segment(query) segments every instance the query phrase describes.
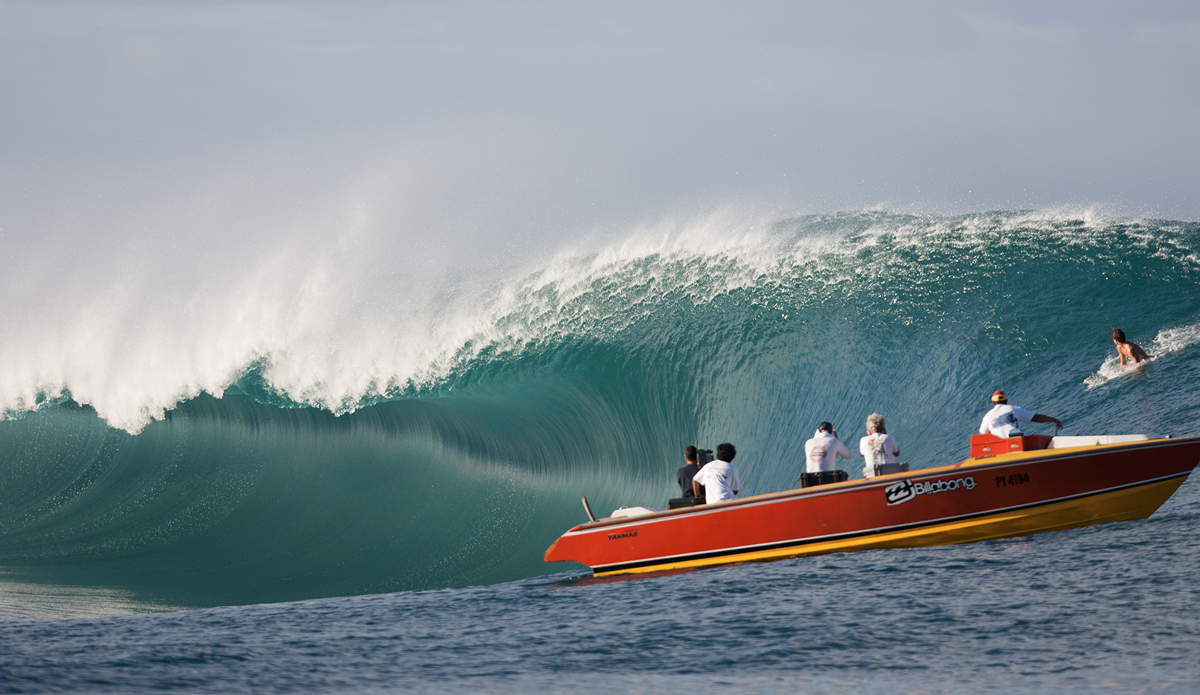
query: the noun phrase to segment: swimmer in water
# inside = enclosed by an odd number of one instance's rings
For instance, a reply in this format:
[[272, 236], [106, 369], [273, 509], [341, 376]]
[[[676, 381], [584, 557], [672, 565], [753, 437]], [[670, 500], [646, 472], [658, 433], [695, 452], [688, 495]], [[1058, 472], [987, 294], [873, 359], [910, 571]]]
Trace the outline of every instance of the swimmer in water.
[[1122, 366], [1126, 365], [1128, 360], [1132, 360], [1135, 365], [1149, 358], [1147, 354], [1141, 347], [1134, 343], [1128, 342], [1121, 328], [1115, 328], [1112, 333], [1112, 338], [1117, 348]]

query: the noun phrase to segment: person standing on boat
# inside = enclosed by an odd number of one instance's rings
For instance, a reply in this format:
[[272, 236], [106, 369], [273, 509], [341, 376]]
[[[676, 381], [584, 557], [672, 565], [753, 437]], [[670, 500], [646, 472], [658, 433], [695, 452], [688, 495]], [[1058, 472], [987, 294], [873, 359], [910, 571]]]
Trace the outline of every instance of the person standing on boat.
[[991, 399], [994, 407], [984, 415], [979, 430], [980, 434], [991, 434], [1001, 438], [1020, 436], [1024, 434], [1020, 428], [1022, 424], [1030, 422], [1055, 424], [1056, 428], [1062, 429], [1062, 423], [1056, 418], [1033, 412], [1018, 406], [1008, 405], [1006, 393], [997, 389], [993, 394]]
[[865, 458], [864, 477], [869, 478], [874, 477], [876, 467], [888, 463], [895, 464], [900, 453], [896, 439], [886, 432], [886, 425], [883, 416], [876, 412], [867, 417], [866, 426], [867, 435], [860, 439], [860, 454]]
[[836, 470], [838, 457], [848, 460], [852, 458], [851, 453], [838, 437], [837, 432], [828, 421], [820, 423], [814, 436], [805, 443], [806, 473], [813, 473]]
[[1125, 366], [1129, 360], [1137, 364], [1149, 358], [1147, 354], [1139, 345], [1127, 341], [1122, 329], [1118, 327], [1113, 330], [1112, 334], [1112, 338], [1118, 350], [1121, 366]]
[[702, 486], [698, 492], [694, 490], [692, 483], [693, 479], [700, 469], [697, 460], [698, 449], [694, 446], [690, 445], [685, 448], [685, 465], [677, 470], [677, 481], [680, 486], [682, 493], [682, 498], [704, 498], [706, 494]]
[[716, 460], [710, 462], [703, 466], [695, 476], [692, 482], [694, 495], [701, 495], [701, 486], [704, 487], [707, 504], [734, 499], [741, 486], [738, 471], [731, 463], [736, 455], [735, 447], [730, 443], [720, 443], [716, 449]]

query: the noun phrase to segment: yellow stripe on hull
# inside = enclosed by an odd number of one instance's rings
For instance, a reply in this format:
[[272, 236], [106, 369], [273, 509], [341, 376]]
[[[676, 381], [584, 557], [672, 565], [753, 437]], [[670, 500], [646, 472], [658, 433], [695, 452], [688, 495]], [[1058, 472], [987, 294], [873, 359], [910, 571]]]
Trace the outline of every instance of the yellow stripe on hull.
[[656, 565], [607, 572], [600, 570], [594, 572], [595, 576], [654, 572], [747, 562], [773, 560], [812, 555], [877, 549], [923, 547], [956, 544], [1070, 529], [1103, 523], [1147, 518], [1181, 486], [1187, 476], [1176, 478], [1071, 500], [993, 514], [986, 516], [911, 529], [768, 550], [744, 552], [707, 558], [682, 561], [669, 561]]

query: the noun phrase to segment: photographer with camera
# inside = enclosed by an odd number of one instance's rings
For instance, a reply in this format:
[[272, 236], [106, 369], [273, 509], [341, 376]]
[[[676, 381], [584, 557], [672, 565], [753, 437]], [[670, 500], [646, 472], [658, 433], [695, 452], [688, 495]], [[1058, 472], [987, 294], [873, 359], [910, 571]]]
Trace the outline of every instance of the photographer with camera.
[[883, 469], [887, 466], [897, 464], [897, 457], [900, 453], [897, 443], [893, 436], [887, 433], [885, 420], [881, 414], [873, 413], [867, 417], [866, 426], [867, 435], [860, 439], [860, 453], [865, 459], [864, 478], [875, 477], [877, 468]]
[[705, 495], [703, 487], [697, 492], [693, 489], [692, 480], [703, 465], [698, 460], [702, 455], [706, 464], [711, 458], [703, 454], [711, 454], [711, 451], [699, 450], [694, 446], [688, 445], [685, 450], [685, 465], [677, 470], [676, 477], [682, 492], [682, 499], [697, 497], [703, 499]]
[[736, 448], [730, 443], [721, 443], [716, 448], [716, 460], [704, 465], [693, 479], [692, 483], [695, 494], [699, 495], [702, 486], [706, 488], [705, 492], [707, 504], [734, 499], [740, 489], [741, 485], [737, 470], [731, 463], [736, 455]]
[[823, 421], [819, 425], [814, 436], [805, 443], [806, 473], [813, 473], [837, 470], [837, 457], [849, 460], [853, 456], [838, 437], [837, 432], [829, 422]]

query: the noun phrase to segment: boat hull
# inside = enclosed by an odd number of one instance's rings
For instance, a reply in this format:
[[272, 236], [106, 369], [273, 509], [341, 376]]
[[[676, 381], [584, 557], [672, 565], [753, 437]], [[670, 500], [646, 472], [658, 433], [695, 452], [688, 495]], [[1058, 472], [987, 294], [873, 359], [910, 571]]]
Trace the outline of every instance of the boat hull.
[[946, 545], [1069, 529], [1093, 524], [1147, 518], [1176, 491], [1200, 459], [1200, 437], [1014, 453], [964, 461], [957, 465], [779, 493], [629, 518], [599, 520], [570, 529], [545, 552], [546, 561], [570, 560], [589, 565], [597, 575], [650, 572], [858, 550]]

